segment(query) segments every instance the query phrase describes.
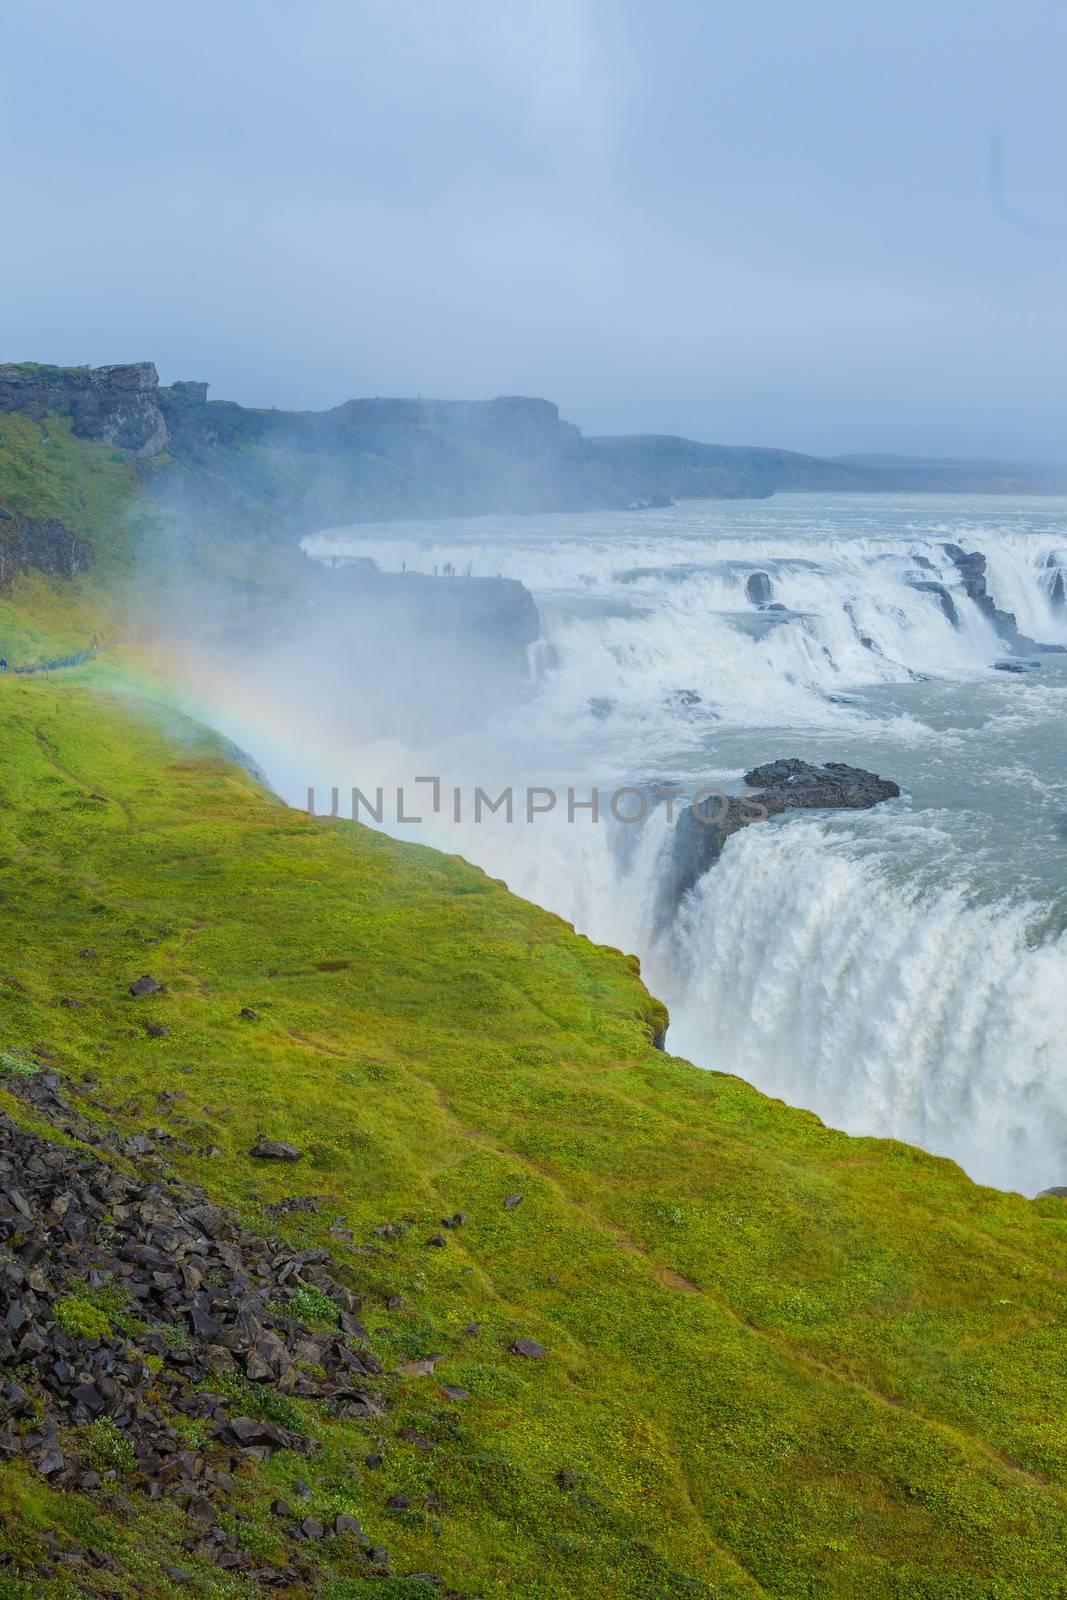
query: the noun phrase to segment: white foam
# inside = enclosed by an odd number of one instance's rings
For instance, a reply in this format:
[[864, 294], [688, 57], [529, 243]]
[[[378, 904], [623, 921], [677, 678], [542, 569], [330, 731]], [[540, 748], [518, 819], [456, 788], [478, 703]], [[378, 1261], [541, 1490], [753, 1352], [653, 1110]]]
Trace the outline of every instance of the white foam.
[[[925, 517], [917, 500], [795, 497], [761, 506], [686, 506], [639, 516], [499, 520], [338, 531], [307, 542], [317, 555], [371, 555], [385, 569], [458, 568], [519, 578], [535, 592], [544, 618], [536, 686], [515, 715], [498, 718], [487, 734], [433, 753], [453, 780], [580, 784], [691, 775], [714, 782], [724, 747], [757, 760], [795, 752], [776, 743], [803, 733], [808, 753], [822, 734], [909, 752], [924, 771], [942, 747], [989, 762], [994, 778], [1050, 809], [1067, 800], [1062, 767], [1041, 757], [1046, 718], [1062, 715], [1063, 687], [991, 673], [1009, 647], [964, 591], [946, 542], [987, 555], [990, 593], [1031, 636], [1067, 645], [1067, 609], [1053, 607], [1048, 558], [1067, 546], [1063, 506], [973, 501]], [[673, 927], [657, 930], [655, 912], [668, 834], [660, 817], [638, 831], [566, 823], [559, 815], [535, 825], [427, 826], [426, 840], [462, 853], [595, 937], [640, 953], [648, 982], [672, 1007], [671, 1047], [700, 1064], [730, 1070], [852, 1132], [895, 1136], [955, 1157], [978, 1179], [1028, 1191], [1067, 1180], [1067, 943], [1039, 906], [991, 879], [982, 858], [1001, 823], [992, 811], [969, 825], [964, 809], [986, 803], [980, 782], [909, 816], [878, 811], [865, 819], [797, 817], [745, 831], [686, 899]], [[938, 729], [907, 708], [889, 715], [834, 698], [923, 679], [983, 686], [984, 735], [963, 703], [959, 722]], [[745, 590], [752, 572], [767, 572], [780, 612], [757, 611]], [[943, 585], [959, 620], [955, 627], [939, 596], [921, 584]]]
[[1034, 947], [1028, 939], [1035, 912], [1023, 905], [969, 903], [957, 889], [910, 889], [879, 861], [851, 852], [844, 838], [829, 839], [818, 821], [794, 819], [749, 830], [729, 842], [721, 860], [688, 897], [661, 970], [674, 1006], [671, 1047], [733, 1072], [851, 1132], [892, 1136], [956, 1158], [980, 1181], [1032, 1191], [1063, 1181], [1067, 1144], [1067, 937]]

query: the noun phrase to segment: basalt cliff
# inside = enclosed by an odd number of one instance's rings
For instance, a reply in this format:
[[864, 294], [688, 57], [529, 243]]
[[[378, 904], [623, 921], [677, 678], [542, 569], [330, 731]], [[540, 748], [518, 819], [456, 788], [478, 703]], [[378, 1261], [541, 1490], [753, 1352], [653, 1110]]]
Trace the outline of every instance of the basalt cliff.
[[208, 384], [182, 381], [163, 387], [152, 362], [96, 368], [61, 368], [29, 364], [0, 366], [0, 412], [20, 412], [39, 421], [51, 413], [69, 416], [76, 436], [114, 445], [155, 468], [147, 478], [154, 494], [181, 508], [256, 521], [262, 532], [304, 532], [340, 523], [393, 518], [609, 508], [668, 502], [642, 474], [610, 462], [548, 400], [512, 396], [477, 402], [378, 398], [354, 399], [320, 413], [253, 408], [208, 399]]
[[1067, 484], [1067, 469], [963, 463], [891, 466], [882, 458], [830, 460], [783, 450], [710, 444], [669, 436], [586, 437], [548, 400], [515, 395], [477, 401], [373, 397], [354, 399], [320, 412], [254, 408], [208, 398], [209, 384], [184, 380], [163, 386], [151, 361], [98, 367], [60, 367], [31, 363], [0, 365], [0, 414], [18, 412], [39, 421], [51, 414], [68, 416], [77, 437], [113, 445], [139, 463], [153, 494], [186, 514], [254, 525], [261, 534], [304, 532], [348, 523], [404, 518], [663, 507], [675, 498], [763, 498], [781, 491], [852, 491], [975, 489], [1048, 492]]

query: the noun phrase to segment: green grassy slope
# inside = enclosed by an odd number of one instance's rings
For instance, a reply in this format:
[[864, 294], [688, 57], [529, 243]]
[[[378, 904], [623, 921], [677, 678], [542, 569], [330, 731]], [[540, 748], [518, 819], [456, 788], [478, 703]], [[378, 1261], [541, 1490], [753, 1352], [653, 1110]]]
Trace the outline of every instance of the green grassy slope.
[[[282, 604], [307, 563], [293, 542], [277, 538], [277, 509], [239, 493], [217, 496], [164, 455], [137, 461], [129, 452], [76, 437], [68, 417], [50, 414], [39, 422], [14, 412], [0, 415], [0, 505], [14, 516], [58, 520], [93, 548], [92, 568], [71, 581], [32, 571], [20, 576], [7, 591], [0, 589], [0, 653], [14, 666], [30, 666], [78, 653], [97, 635], [106, 643], [150, 637], [161, 621], [180, 634], [191, 616], [204, 628], [210, 615], [222, 615], [226, 627], [257, 603]], [[285, 465], [274, 464], [284, 478]]]
[[[321, 1215], [289, 1220], [291, 1234], [327, 1245], [371, 1295], [363, 1318], [395, 1361], [441, 1355], [435, 1375], [397, 1378], [382, 1472], [359, 1468], [373, 1438], [359, 1425], [311, 1418], [326, 1444], [324, 1497], [337, 1473], [367, 1530], [392, 1548], [399, 1570], [441, 1571], [451, 1585], [488, 1596], [1052, 1596], [1064, 1593], [1065, 1451], [1062, 1303], [1067, 1207], [976, 1188], [953, 1166], [899, 1145], [847, 1138], [725, 1076], [700, 1072], [651, 1048], [659, 1014], [627, 957], [596, 947], [460, 862], [341, 823], [314, 822], [275, 805], [196, 727], [122, 697], [97, 666], [57, 679], [0, 682], [0, 977], [0, 1051], [47, 1043], [65, 1073], [96, 1073], [109, 1100], [133, 1099], [127, 1131], [159, 1121], [158, 1089], [181, 1086], [191, 1142], [217, 1145], [219, 1157], [175, 1157], [175, 1168], [261, 1226], [264, 1205], [293, 1192], [333, 1196]], [[50, 1493], [8, 1467], [5, 1491], [16, 1545]], [[266, 1169], [245, 1155], [258, 1132], [293, 1140], [307, 1152], [300, 1168]], [[384, 1256], [355, 1253], [328, 1233], [335, 1216], [363, 1243], [384, 1223], [410, 1223]], [[296, 1470], [282, 1455], [240, 1487], [253, 1516]], [[387, 1496], [433, 1491], [448, 1513], [390, 1515]], [[438, 1250], [425, 1245], [441, 1218], [460, 1209], [471, 1219]], [[126, 988], [143, 971], [166, 983], [165, 996], [134, 1002]], [[399, 1427], [420, 1427], [438, 1442], [429, 1455], [395, 1438]], [[521, 1335], [546, 1345], [547, 1359], [525, 1363], [508, 1348]], [[472, 1392], [450, 1422], [440, 1381]]]
[[13, 515], [36, 519], [58, 519], [73, 533], [89, 541], [95, 555], [91, 571], [70, 582], [31, 572], [17, 580], [9, 593], [0, 592], [0, 651], [13, 665], [31, 664], [85, 648], [95, 632], [113, 638], [117, 623], [115, 599], [131, 571], [137, 537], [150, 515], [139, 493], [137, 476], [125, 452], [75, 438], [68, 417], [49, 416], [40, 423], [14, 412], [0, 415], [0, 505]]

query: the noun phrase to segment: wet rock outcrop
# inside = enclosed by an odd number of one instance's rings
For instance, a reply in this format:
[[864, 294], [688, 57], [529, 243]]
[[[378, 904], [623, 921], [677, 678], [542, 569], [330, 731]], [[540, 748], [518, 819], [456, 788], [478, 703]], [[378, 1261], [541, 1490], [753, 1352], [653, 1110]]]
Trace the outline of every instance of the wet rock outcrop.
[[528, 650], [541, 636], [541, 619], [531, 592], [518, 580], [494, 576], [436, 575], [414, 572], [380, 572], [371, 565], [344, 566], [331, 570], [309, 561], [299, 607], [290, 599], [261, 624], [265, 637], [282, 637], [295, 628], [300, 636], [315, 635], [321, 656], [317, 669], [320, 693], [351, 704], [351, 726], [362, 735], [388, 735], [425, 739], [479, 723], [523, 692], [530, 673]]
[[160, 406], [158, 373], [152, 362], [120, 365], [64, 368], [33, 363], [0, 364], [0, 412], [21, 412], [37, 420], [51, 413], [71, 416], [74, 433], [89, 440], [108, 443], [146, 457], [156, 455], [168, 445], [168, 429]]
[[328, 597], [335, 603], [340, 599], [350, 626], [358, 635], [383, 634], [386, 640], [410, 640], [410, 647], [428, 652], [464, 649], [474, 651], [483, 665], [524, 659], [527, 648], [540, 637], [540, 617], [532, 594], [519, 580], [487, 576], [432, 576], [428, 574], [356, 571], [350, 574], [343, 568], [320, 582], [317, 602], [320, 610]]
[[946, 618], [955, 629], [960, 629], [960, 618], [957, 606], [948, 588], [943, 584], [934, 580], [924, 580], [911, 580], [910, 587], [920, 592], [930, 593], [935, 596]]
[[746, 794], [738, 796], [716, 793], [686, 808], [675, 826], [669, 872], [662, 893], [662, 913], [668, 913], [681, 896], [717, 861], [728, 839], [749, 825], [792, 810], [865, 810], [900, 795], [899, 785], [870, 771], [835, 762], [818, 765], [794, 757], [758, 766], [745, 774]]
[[59, 519], [34, 519], [17, 516], [0, 506], [0, 593], [8, 591], [16, 577], [30, 570], [38, 570], [49, 576], [71, 578], [90, 569], [94, 554], [88, 541], [71, 532]]
[[[963, 590], [989, 620], [1001, 638], [1019, 655], [1028, 656], [1043, 652], [1062, 653], [1064, 646], [1039, 643], [1020, 631], [1015, 614], [1000, 609], [989, 591], [987, 577], [987, 558], [980, 552], [966, 552], [956, 544], [944, 544], [943, 549], [960, 574]], [[1052, 596], [1055, 604], [1055, 589]]]

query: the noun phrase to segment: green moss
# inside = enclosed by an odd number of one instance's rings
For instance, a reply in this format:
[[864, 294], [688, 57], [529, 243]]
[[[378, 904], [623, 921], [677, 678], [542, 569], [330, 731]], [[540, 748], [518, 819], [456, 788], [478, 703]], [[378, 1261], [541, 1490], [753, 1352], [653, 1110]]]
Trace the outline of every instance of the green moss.
[[0, 1073], [16, 1077], [28, 1077], [36, 1075], [40, 1070], [37, 1064], [22, 1057], [9, 1052], [0, 1052]]
[[110, 447], [76, 438], [69, 418], [51, 415], [39, 422], [16, 413], [0, 415], [0, 505], [14, 515], [39, 520], [57, 520], [90, 545], [94, 557], [90, 571], [73, 580], [53, 579], [33, 571], [17, 579], [9, 593], [0, 593], [0, 651], [14, 667], [59, 658], [86, 648], [96, 633], [106, 642], [122, 630], [116, 602], [132, 569], [134, 552], [152, 514], [139, 496], [136, 473], [127, 459], [115, 460]]
[[297, 1403], [284, 1393], [268, 1385], [252, 1383], [239, 1374], [221, 1373], [212, 1376], [208, 1386], [212, 1392], [224, 1394], [237, 1413], [259, 1420], [272, 1422], [278, 1426], [300, 1433], [307, 1433], [307, 1416]]
[[211, 1438], [210, 1431], [203, 1422], [179, 1415], [175, 1417], [172, 1424], [175, 1431], [186, 1446], [194, 1448], [202, 1448], [208, 1444]]
[[75, 1446], [85, 1466], [99, 1471], [116, 1470], [120, 1472], [133, 1471], [137, 1464], [136, 1454], [132, 1444], [110, 1417], [104, 1417], [93, 1421], [75, 1433]]
[[86, 1299], [78, 1296], [68, 1296], [54, 1303], [53, 1310], [54, 1320], [61, 1329], [72, 1337], [97, 1341], [109, 1339], [112, 1331], [110, 1320], [106, 1313]]
[[287, 1300], [276, 1302], [276, 1311], [303, 1323], [311, 1329], [324, 1329], [336, 1327], [338, 1319], [338, 1307], [331, 1297], [324, 1291], [312, 1285], [304, 1284]]

